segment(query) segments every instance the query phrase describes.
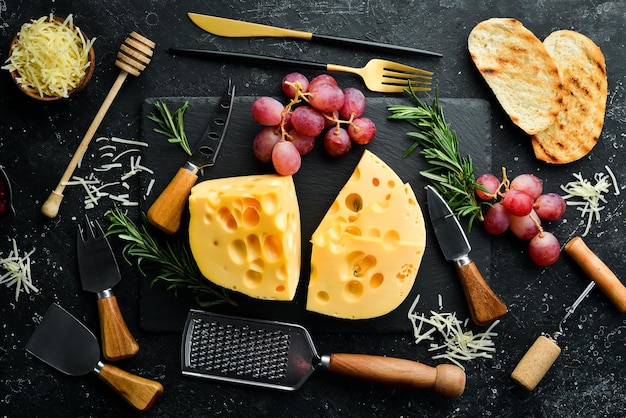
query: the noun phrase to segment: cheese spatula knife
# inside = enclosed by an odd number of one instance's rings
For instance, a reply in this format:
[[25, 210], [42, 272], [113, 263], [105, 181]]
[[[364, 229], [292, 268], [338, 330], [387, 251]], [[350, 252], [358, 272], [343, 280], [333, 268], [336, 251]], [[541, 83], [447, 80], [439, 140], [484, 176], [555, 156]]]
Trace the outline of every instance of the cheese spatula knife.
[[137, 376], [111, 365], [102, 363], [100, 359], [100, 347], [94, 334], [82, 323], [59, 305], [52, 303], [41, 321], [26, 344], [26, 350], [45, 363], [70, 376], [82, 376], [93, 372], [125, 399], [129, 403], [136, 408], [143, 411], [150, 409], [158, 399], [163, 391], [161, 383]]
[[239, 318], [191, 309], [188, 315], [183, 334], [181, 355], [183, 375], [290, 391], [298, 389], [318, 367], [334, 373], [375, 383], [395, 385], [417, 389], [430, 389], [443, 397], [456, 398], [464, 392], [466, 377], [464, 371], [456, 365], [443, 364], [433, 367], [414, 361], [403, 359], [370, 355], [352, 354], [334, 354], [319, 356], [306, 329], [299, 325], [280, 322]]

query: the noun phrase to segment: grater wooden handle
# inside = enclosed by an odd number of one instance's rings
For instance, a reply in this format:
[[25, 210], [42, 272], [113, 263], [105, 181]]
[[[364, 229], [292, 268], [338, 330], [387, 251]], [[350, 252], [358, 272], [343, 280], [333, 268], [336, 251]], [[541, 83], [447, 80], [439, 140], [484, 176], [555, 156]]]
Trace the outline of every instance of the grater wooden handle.
[[466, 375], [460, 367], [450, 364], [443, 364], [433, 367], [415, 361], [403, 359], [370, 355], [337, 353], [322, 357], [322, 365], [334, 373], [375, 383], [401, 386], [419, 389], [433, 389], [435, 393], [448, 398], [457, 398], [464, 392], [466, 379]]

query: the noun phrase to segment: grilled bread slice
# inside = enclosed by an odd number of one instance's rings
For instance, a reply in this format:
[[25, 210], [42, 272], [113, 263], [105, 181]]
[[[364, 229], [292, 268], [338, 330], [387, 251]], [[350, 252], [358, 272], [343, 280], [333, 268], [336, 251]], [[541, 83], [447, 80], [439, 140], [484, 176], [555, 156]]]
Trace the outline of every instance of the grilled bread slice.
[[544, 130], [553, 123], [560, 111], [563, 99], [562, 85], [556, 64], [541, 41], [518, 21], [512, 18], [492, 18], [479, 23], [472, 30], [468, 38], [468, 47], [472, 60], [492, 91], [504, 110], [515, 124], [528, 134], [532, 135]]
[[604, 57], [599, 47], [583, 34], [569, 30], [561, 30], [552, 33], [542, 42], [558, 67], [564, 88], [563, 106], [554, 123], [545, 130], [535, 134], [532, 138], [533, 149], [537, 159], [554, 164], [563, 164], [578, 160], [590, 152], [597, 142], [603, 126], [607, 96], [607, 77]]

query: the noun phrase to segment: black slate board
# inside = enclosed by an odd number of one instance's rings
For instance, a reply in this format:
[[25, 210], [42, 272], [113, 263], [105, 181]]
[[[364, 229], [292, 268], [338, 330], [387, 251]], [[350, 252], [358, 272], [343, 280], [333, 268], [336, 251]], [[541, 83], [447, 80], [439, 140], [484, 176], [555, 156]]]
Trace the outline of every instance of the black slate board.
[[[240, 304], [236, 307], [221, 305], [213, 310], [244, 316], [301, 323], [313, 332], [404, 332], [410, 329], [407, 313], [416, 296], [420, 295], [418, 310], [427, 313], [431, 310], [439, 310], [441, 301], [446, 311], [456, 311], [460, 318], [468, 317], [465, 300], [453, 266], [444, 260], [431, 229], [427, 211], [424, 187], [427, 183], [418, 172], [428, 166], [418, 151], [403, 160], [402, 155], [412, 141], [405, 135], [412, 127], [405, 122], [388, 120], [387, 104], [410, 103], [404, 98], [368, 98], [367, 108], [364, 115], [377, 123], [377, 137], [366, 147], [386, 162], [406, 182], [410, 182], [420, 203], [427, 224], [427, 248], [412, 292], [399, 308], [383, 317], [365, 320], [342, 320], [307, 312], [305, 308], [307, 279], [310, 272], [310, 236], [357, 164], [365, 146], [354, 146], [348, 156], [337, 159], [327, 156], [320, 143], [303, 160], [301, 170], [294, 176], [301, 212], [302, 242], [302, 259], [301, 280], [294, 302], [261, 301], [235, 295]], [[228, 131], [215, 165], [204, 170], [198, 181], [214, 178], [273, 172], [271, 165], [259, 162], [252, 154], [251, 141], [260, 128], [251, 117], [250, 106], [255, 97], [237, 97]], [[477, 99], [442, 99], [440, 99], [446, 119], [457, 132], [461, 153], [472, 155], [477, 175], [491, 170], [491, 114], [488, 102]], [[149, 280], [140, 280], [140, 323], [143, 330], [151, 332], [181, 332], [189, 308], [197, 307], [191, 295], [180, 293], [177, 298], [161, 284], [150, 287]], [[150, 143], [143, 156], [146, 167], [155, 168], [153, 189], [141, 202], [141, 208], [145, 213], [187, 158], [179, 147], [168, 143], [164, 136], [153, 132], [155, 123], [143, 118], [143, 140]], [[218, 101], [216, 97], [167, 97], [145, 99], [143, 106], [144, 116], [154, 111], [154, 101], [164, 101], [172, 111], [188, 100], [189, 107], [185, 114], [186, 130], [191, 147], [204, 130], [207, 120]], [[474, 228], [470, 236], [473, 258], [488, 282], [491, 255], [490, 238], [479, 228]], [[142, 179], [142, 197], [147, 190], [148, 176]], [[186, 234], [184, 222], [179, 233]]]

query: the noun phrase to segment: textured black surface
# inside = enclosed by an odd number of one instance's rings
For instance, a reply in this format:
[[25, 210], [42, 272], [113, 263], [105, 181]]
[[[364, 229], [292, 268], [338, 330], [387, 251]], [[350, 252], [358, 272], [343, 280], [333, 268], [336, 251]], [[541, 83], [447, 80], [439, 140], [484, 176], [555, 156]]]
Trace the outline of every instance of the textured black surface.
[[[80, 187], [69, 186], [58, 217], [51, 221], [40, 214], [40, 207], [59, 178], [118, 73], [113, 61], [120, 45], [130, 32], [136, 30], [157, 43], [155, 58], [143, 75], [128, 79], [95, 136], [140, 139], [144, 99], [152, 97], [213, 97], [221, 94], [229, 78], [235, 80], [240, 96], [277, 95], [284, 70], [170, 57], [164, 50], [171, 46], [214, 48], [360, 66], [375, 55], [433, 70], [441, 97], [484, 99], [490, 104], [492, 115], [493, 167], [506, 166], [511, 174], [530, 172], [543, 177], [546, 190], [556, 192], [578, 172], [589, 180], [606, 165], [612, 166], [619, 184], [626, 182], [624, 159], [626, 7], [624, 1], [608, 2], [558, 1], [338, 1], [200, 1], [176, 2], [156, 0], [150, 2], [61, 0], [40, 2], [0, 0], [0, 49], [4, 60], [10, 41], [23, 22], [54, 12], [60, 15], [74, 14], [77, 25], [96, 40], [96, 69], [90, 86], [71, 100], [42, 104], [20, 94], [5, 70], [0, 75], [0, 161], [12, 183], [16, 216], [0, 225], [0, 255], [7, 256], [15, 238], [21, 253], [36, 249], [32, 257], [33, 280], [40, 292], [15, 299], [12, 289], [0, 288], [0, 414], [13, 416], [133, 416], [134, 410], [94, 376], [68, 377], [53, 370], [25, 352], [24, 345], [51, 302], [57, 302], [95, 330], [99, 323], [94, 296], [81, 291], [75, 257], [76, 222], [82, 218], [84, 193]], [[166, 392], [147, 416], [200, 416], [457, 417], [474, 416], [523, 417], [622, 416], [625, 406], [625, 319], [599, 290], [594, 290], [565, 325], [565, 335], [559, 340], [563, 352], [539, 386], [530, 394], [516, 386], [509, 377], [512, 369], [541, 332], [554, 332], [563, 313], [589, 281], [566, 255], [548, 269], [531, 265], [524, 245], [507, 234], [493, 239], [490, 281], [511, 310], [497, 328], [495, 358], [467, 363], [467, 388], [461, 399], [445, 400], [426, 392], [407, 391], [352, 382], [322, 373], [313, 375], [299, 391], [287, 393], [209, 382], [180, 376], [180, 333], [150, 333], [140, 327], [138, 272], [121, 261], [123, 279], [115, 289], [121, 309], [141, 348], [137, 357], [120, 363], [121, 368], [162, 382]], [[541, 39], [557, 29], [574, 29], [592, 38], [604, 51], [609, 77], [609, 92], [604, 129], [598, 145], [586, 158], [563, 167], [548, 166], [535, 161], [528, 138], [510, 122], [471, 63], [466, 44], [468, 33], [477, 22], [494, 16], [518, 18]], [[185, 15], [189, 10], [310, 31], [407, 45], [444, 53], [441, 59], [347, 49], [283, 39], [229, 39], [212, 37], [192, 25]], [[415, 345], [409, 332], [386, 334], [321, 332], [314, 335], [318, 352], [358, 352], [409, 358], [435, 365], [425, 345]], [[585, 242], [621, 277], [626, 263], [621, 251], [625, 244], [623, 195], [609, 194], [600, 222], [594, 222]], [[564, 243], [584, 231], [584, 224], [575, 208], [569, 208], [563, 220], [547, 226]], [[76, 174], [85, 176], [101, 164], [101, 142], [93, 142]], [[133, 176], [122, 189], [134, 196], [140, 195], [139, 180]], [[339, 75], [341, 85], [363, 87], [357, 76]], [[99, 218], [112, 204], [104, 199], [90, 214]], [[98, 174], [108, 182], [119, 179], [119, 171]], [[370, 99], [386, 96], [368, 92]]]
[[[416, 153], [405, 159], [401, 157], [412, 141], [406, 135], [407, 123], [387, 121], [387, 104], [397, 103], [398, 98], [370, 98], [364, 116], [371, 118], [377, 126], [376, 140], [367, 145], [367, 149], [382, 159], [406, 182], [410, 182], [420, 203], [427, 229], [427, 246], [413, 290], [399, 308], [380, 318], [356, 321], [336, 319], [305, 311], [306, 292], [310, 270], [311, 243], [310, 238], [322, 218], [358, 163], [365, 147], [355, 145], [346, 157], [339, 159], [327, 156], [321, 144], [304, 157], [301, 168], [293, 178], [300, 203], [302, 250], [301, 282], [294, 302], [290, 303], [244, 299], [236, 309], [226, 306], [214, 308], [220, 310], [227, 309], [237, 314], [276, 320], [298, 321], [314, 331], [343, 332], [410, 332], [411, 324], [407, 319], [407, 312], [416, 296], [420, 294], [421, 308], [427, 312], [438, 309], [438, 295], [441, 294], [448, 307], [465, 316], [466, 304], [452, 264], [443, 259], [430, 227], [423, 182], [418, 172], [428, 168], [426, 162]], [[198, 181], [215, 178], [247, 175], [273, 172], [271, 165], [259, 162], [250, 151], [250, 142], [259, 128], [249, 112], [254, 97], [236, 97], [230, 125], [214, 166], [205, 169]], [[491, 161], [490, 107], [484, 99], [444, 99], [440, 101], [445, 108], [447, 121], [454, 125], [463, 141], [462, 154], [474, 155], [476, 169], [481, 172], [489, 170]], [[142, 177], [142, 188], [144, 196], [150, 186], [152, 191], [140, 202], [145, 213], [187, 158], [183, 151], [172, 147], [162, 135], [154, 132], [155, 123], [148, 121], [143, 126], [143, 140], [151, 145], [142, 152], [146, 166], [159, 168], [154, 173]], [[141, 327], [149, 331], [181, 331], [192, 300], [175, 296], [162, 287], [151, 287], [147, 280], [140, 283]], [[147, 99], [144, 105], [144, 114], [155, 112], [154, 101], [159, 100], [174, 110], [187, 101], [189, 108], [185, 114], [188, 139], [193, 144], [198, 141], [219, 98], [186, 97], [176, 98]], [[489, 236], [479, 229], [472, 236], [472, 255], [488, 281], [491, 249]], [[178, 234], [186, 236], [186, 218]]]

